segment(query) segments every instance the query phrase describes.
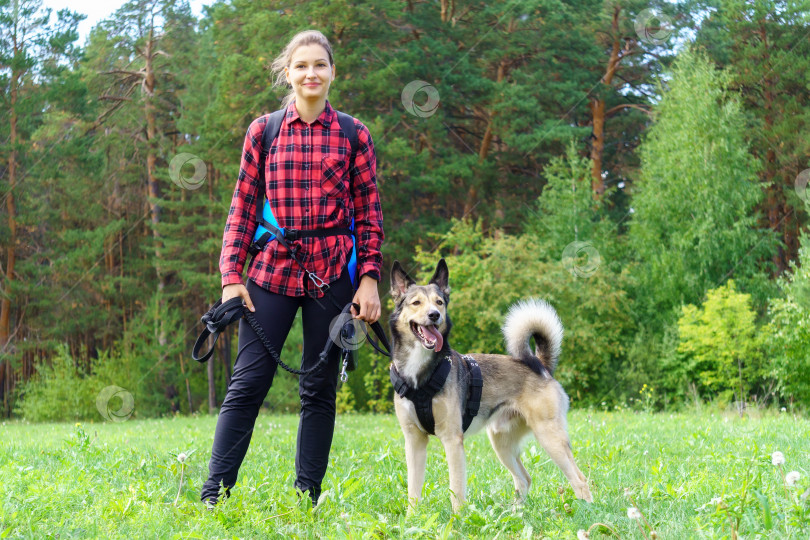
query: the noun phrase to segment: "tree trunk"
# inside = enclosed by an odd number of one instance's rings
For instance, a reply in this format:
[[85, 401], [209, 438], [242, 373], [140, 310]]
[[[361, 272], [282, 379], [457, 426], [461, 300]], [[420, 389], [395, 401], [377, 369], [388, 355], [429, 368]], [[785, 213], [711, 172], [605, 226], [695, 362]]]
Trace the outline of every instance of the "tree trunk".
[[[488, 155], [492, 142], [493, 135], [492, 128], [494, 113], [490, 113], [489, 117], [483, 138], [479, 148], [479, 164], [483, 163]], [[463, 218], [469, 216], [475, 206], [478, 195], [478, 186], [474, 183], [469, 186], [463, 210]], [[505, 77], [506, 65], [506, 60], [501, 60], [498, 66], [496, 79], [497, 83], [502, 83]], [[508, 31], [512, 32], [514, 20], [511, 20], [509, 26]]]
[[[214, 359], [209, 359], [207, 367], [208, 389], [208, 397], [209, 413], [214, 413], [217, 407], [216, 396], [216, 387], [215, 364]], [[207, 172], [208, 176], [211, 180], [208, 184], [208, 195], [210, 203], [214, 201], [214, 182], [218, 179], [217, 176], [218, 171], [209, 163]], [[208, 271], [209, 275], [214, 274], [215, 270], [213, 266], [213, 257], [208, 257]], [[213, 221], [212, 205], [209, 205], [208, 218], [209, 223]]]
[[[768, 146], [764, 161], [764, 180], [767, 192], [766, 201], [767, 206], [766, 211], [769, 228], [774, 231], [787, 230], [787, 223], [783, 223], [786, 217], [783, 212], [784, 200], [781, 188], [778, 184], [777, 175], [776, 152], [768, 140], [764, 141]], [[773, 132], [774, 116], [773, 103], [774, 99], [771, 80], [766, 76], [762, 80], [763, 96], [764, 120], [766, 127], [764, 133], [768, 134]], [[787, 259], [785, 250], [786, 246], [780, 245], [774, 254], [772, 260], [776, 269], [776, 275], [781, 275], [787, 267]], [[763, 22], [759, 28], [759, 36], [765, 52], [762, 65], [769, 65], [770, 58], [767, 31]]]
[[[5, 359], [0, 365], [0, 369], [3, 373], [3, 410], [6, 417], [10, 416], [11, 409], [10, 396], [12, 388], [12, 376], [11, 353], [12, 353], [10, 323], [11, 303], [9, 299], [10, 285], [14, 280], [16, 257], [17, 231], [16, 222], [16, 210], [14, 194], [17, 181], [16, 145], [17, 141], [17, 118], [16, 105], [18, 96], [20, 73], [13, 70], [10, 85], [10, 154], [8, 162], [9, 186], [7, 198], [8, 223], [10, 236], [7, 251], [7, 257], [4, 271], [2, 287], [3, 296], [0, 302], [0, 356]], [[13, 36], [14, 42], [14, 56], [18, 54], [18, 49], [15, 36]]]
[[[595, 199], [599, 199], [605, 191], [604, 179], [602, 175], [603, 163], [602, 164], [605, 142], [605, 100], [600, 97], [595, 97], [590, 100], [589, 108], [591, 109], [593, 130], [590, 157], [592, 161], [592, 189]], [[601, 81], [605, 86], [610, 86], [619, 64], [620, 59], [619, 54], [621, 46], [619, 40], [619, 17], [622, 7], [615, 5], [612, 21], [612, 47], [606, 71]]]

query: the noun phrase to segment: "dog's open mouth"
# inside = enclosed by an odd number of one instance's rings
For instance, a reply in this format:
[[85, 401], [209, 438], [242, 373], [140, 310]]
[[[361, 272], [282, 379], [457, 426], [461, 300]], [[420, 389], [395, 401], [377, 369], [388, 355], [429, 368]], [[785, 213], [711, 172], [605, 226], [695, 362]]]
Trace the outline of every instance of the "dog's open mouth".
[[420, 341], [423, 347], [430, 350], [441, 350], [443, 345], [443, 338], [437, 327], [433, 325], [422, 326], [411, 321], [410, 325], [411, 329], [414, 334]]

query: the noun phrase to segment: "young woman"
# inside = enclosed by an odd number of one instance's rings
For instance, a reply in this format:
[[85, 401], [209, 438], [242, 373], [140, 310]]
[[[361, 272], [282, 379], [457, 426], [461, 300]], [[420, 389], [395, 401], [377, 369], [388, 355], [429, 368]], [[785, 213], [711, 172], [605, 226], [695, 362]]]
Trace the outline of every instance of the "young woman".
[[[329, 336], [329, 325], [340, 312], [338, 308], [353, 300], [361, 308], [352, 315], [370, 323], [379, 319], [381, 309], [377, 286], [381, 273], [382, 216], [376, 182], [376, 158], [370, 132], [360, 121], [354, 120], [359, 144], [351, 166], [351, 144], [342, 131], [336, 113], [327, 100], [329, 88], [336, 75], [331, 46], [321, 32], [309, 30], [296, 35], [273, 63], [277, 84], [288, 84], [292, 89], [283, 102], [287, 113], [265, 162], [265, 185], [259, 185], [257, 170], [263, 131], [269, 114], [253, 120], [245, 136], [241, 166], [225, 228], [220, 263], [224, 301], [239, 296], [258, 319], [275, 351], [280, 352], [299, 307], [302, 311], [304, 347], [301, 367], [305, 370], [316, 364]], [[217, 421], [207, 480], [202, 488], [201, 499], [207, 503], [216, 504], [222, 484], [228, 497], [247, 450], [256, 418], [278, 367], [245, 319], [239, 323], [238, 352], [228, 390]], [[295, 487], [317, 503], [328, 461], [335, 421], [339, 348], [334, 347], [325, 366], [299, 379], [301, 406], [295, 461], [296, 476]], [[306, 237], [288, 243], [312, 272], [329, 285], [328, 293], [322, 292], [285, 247], [272, 239], [249, 265], [247, 287], [242, 284], [242, 271], [256, 227], [255, 202], [257, 190], [262, 188], [280, 227], [304, 230], [348, 228], [354, 217], [359, 284], [355, 293], [346, 267], [352, 251], [352, 237], [345, 235]], [[325, 298], [324, 294], [333, 295], [335, 302]]]

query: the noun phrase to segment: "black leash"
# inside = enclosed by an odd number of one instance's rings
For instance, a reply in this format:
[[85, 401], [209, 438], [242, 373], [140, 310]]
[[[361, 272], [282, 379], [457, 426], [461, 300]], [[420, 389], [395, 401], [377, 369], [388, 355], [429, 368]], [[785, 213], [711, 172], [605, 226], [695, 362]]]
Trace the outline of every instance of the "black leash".
[[[285, 370], [294, 375], [306, 375], [318, 369], [327, 362], [329, 353], [336, 344], [336, 336], [332, 336], [332, 330], [323, 351], [320, 353], [318, 363], [307, 370], [300, 370], [290, 367], [282, 361], [279, 355], [272, 347], [255, 315], [242, 302], [241, 297], [235, 297], [224, 303], [220, 299], [200, 318], [205, 327], [197, 339], [192, 351], [192, 358], [200, 363], [204, 363], [212, 356], [219, 334], [226, 329], [228, 325], [244, 317], [274, 361]], [[341, 373], [341, 379], [345, 382], [347, 375], [349, 356], [356, 343], [350, 342], [355, 336], [354, 318], [350, 314], [351, 308], [360, 309], [358, 304], [350, 303], [342, 308], [341, 313], [347, 320], [341, 323], [339, 328], [343, 362], [343, 369]], [[374, 322], [371, 326], [379, 341], [389, 351], [390, 346], [386, 336], [379, 322]], [[369, 335], [365, 323], [361, 327], [370, 344], [383, 355], [390, 356]], [[200, 356], [201, 348], [210, 335], [214, 335], [214, 340], [210, 348], [204, 355]]]

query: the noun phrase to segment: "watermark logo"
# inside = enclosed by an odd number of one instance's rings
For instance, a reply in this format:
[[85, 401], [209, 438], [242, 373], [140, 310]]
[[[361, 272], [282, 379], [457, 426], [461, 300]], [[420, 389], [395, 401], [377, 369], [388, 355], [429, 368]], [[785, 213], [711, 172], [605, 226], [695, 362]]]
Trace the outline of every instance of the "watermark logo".
[[365, 324], [362, 320], [353, 318], [351, 313], [342, 312], [331, 321], [329, 328], [329, 335], [331, 340], [342, 349], [351, 350], [356, 350], [360, 348], [365, 341], [366, 335], [363, 325]]
[[134, 409], [134, 399], [131, 393], [125, 389], [114, 385], [110, 385], [101, 390], [96, 399], [96, 406], [101, 415], [107, 420], [115, 422], [122, 422], [128, 419], [131, 415]]
[[669, 38], [673, 31], [673, 27], [671, 20], [668, 16], [653, 9], [645, 9], [639, 13], [634, 22], [635, 31], [640, 40], [651, 44], [658, 45], [663, 44]]
[[[179, 153], [171, 161], [169, 165], [169, 176], [173, 182], [182, 188], [186, 189], [195, 190], [202, 186], [206, 178], [207, 172], [207, 167], [204, 161], [195, 155], [188, 153]], [[187, 164], [193, 167], [193, 174], [184, 173], [184, 170], [188, 170]]]
[[795, 191], [799, 198], [806, 204], [808, 203], [807, 187], [810, 180], [810, 169], [805, 169], [799, 173], [796, 178], [794, 183]]
[[[438, 108], [439, 102], [439, 93], [437, 89], [425, 81], [419, 80], [409, 82], [402, 91], [401, 98], [402, 103], [408, 113], [421, 118], [425, 118], [434, 114]], [[427, 98], [425, 102], [421, 104], [416, 104], [414, 97], [421, 92], [426, 94]]]
[[563, 265], [574, 277], [587, 278], [591, 277], [598, 269], [601, 264], [601, 257], [597, 249], [587, 242], [576, 241], [567, 245], [563, 251], [562, 256], [562, 261]]

